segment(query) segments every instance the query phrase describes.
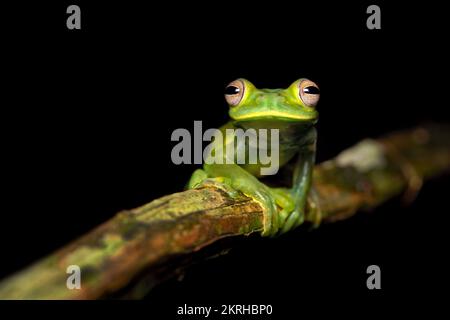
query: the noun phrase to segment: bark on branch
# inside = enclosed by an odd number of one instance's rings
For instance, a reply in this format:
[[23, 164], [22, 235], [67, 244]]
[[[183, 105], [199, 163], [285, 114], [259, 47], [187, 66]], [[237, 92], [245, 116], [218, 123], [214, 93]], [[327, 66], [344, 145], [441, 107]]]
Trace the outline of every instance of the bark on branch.
[[[120, 292], [138, 278], [145, 279], [145, 287], [149, 288], [162, 280], [162, 274], [169, 274], [183, 264], [179, 257], [185, 257], [225, 237], [239, 236], [261, 232], [263, 225], [263, 211], [258, 203], [241, 194], [231, 195], [219, 185], [212, 185], [203, 188], [172, 194], [153, 201], [138, 208], [121, 212], [86, 235], [10, 277], [0, 282], [0, 299], [93, 299], [106, 297]], [[420, 188], [422, 180], [442, 173], [450, 168], [450, 131], [448, 127], [429, 126], [391, 134], [377, 140], [364, 140], [355, 146], [346, 150], [333, 159], [316, 166], [314, 173], [314, 186], [318, 195], [316, 201], [311, 200], [307, 212], [307, 221], [314, 222], [319, 218], [313, 209], [316, 204], [321, 210], [323, 223], [348, 218], [360, 209], [371, 208], [395, 196], [402, 194], [410, 201]], [[81, 269], [82, 285], [80, 290], [69, 290], [66, 285], [67, 275], [66, 270], [69, 265], [78, 265]]]

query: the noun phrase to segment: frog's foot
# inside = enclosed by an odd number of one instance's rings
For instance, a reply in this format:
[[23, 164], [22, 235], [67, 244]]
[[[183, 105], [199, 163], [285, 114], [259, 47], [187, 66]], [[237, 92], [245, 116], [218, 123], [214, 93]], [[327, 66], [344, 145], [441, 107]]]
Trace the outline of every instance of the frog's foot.
[[240, 192], [260, 203], [263, 208], [264, 214], [264, 228], [262, 234], [264, 236], [269, 236], [276, 235], [279, 229], [279, 217], [277, 203], [269, 188], [255, 179], [231, 179], [227, 177], [218, 176], [216, 177], [210, 177], [204, 170], [198, 169], [192, 175], [190, 180], [187, 185], [188, 189], [204, 187], [210, 186], [214, 186], [222, 189], [233, 197], [235, 196], [237, 192]]
[[275, 201], [276, 205], [280, 208], [278, 215], [279, 215], [279, 230], [282, 229], [288, 217], [295, 207], [295, 204], [292, 198], [290, 190], [286, 188], [270, 188], [270, 192]]
[[232, 182], [229, 178], [225, 177], [208, 177], [195, 184], [194, 188], [213, 187], [221, 189], [226, 192], [229, 196], [233, 198], [237, 196], [238, 190], [237, 190], [232, 186]]
[[[305, 208], [298, 205], [294, 199], [292, 189], [282, 188], [271, 188], [271, 193], [275, 199], [276, 203], [281, 209], [279, 215], [279, 234], [283, 234], [289, 231], [294, 229], [302, 224], [305, 220]], [[311, 192], [312, 199], [308, 199], [308, 205], [310, 209], [311, 214], [314, 214], [313, 222], [315, 227], [319, 224], [321, 219], [321, 213], [320, 209], [317, 205], [317, 202], [315, 193]]]
[[238, 179], [232, 181], [232, 187], [235, 189], [240, 191], [251, 198], [260, 203], [263, 208], [264, 214], [264, 226], [262, 236], [275, 236], [278, 232], [280, 224], [279, 223], [279, 217], [277, 205], [276, 201], [271, 192], [269, 187], [257, 181], [253, 181], [243, 180]]
[[285, 221], [280, 230], [280, 234], [283, 234], [289, 231], [294, 229], [300, 225], [304, 222], [305, 218], [304, 210], [296, 209], [294, 209], [294, 210], [290, 212], [285, 220]]
[[304, 215], [302, 211], [296, 209], [296, 204], [292, 196], [292, 190], [285, 188], [271, 188], [270, 190], [277, 204], [281, 209], [279, 213], [279, 228], [278, 233], [281, 234], [285, 233], [293, 229], [299, 225], [304, 222]]
[[197, 187], [204, 181], [208, 178], [208, 177], [207, 173], [203, 170], [202, 169], [199, 169], [195, 170], [191, 176], [191, 177], [185, 188], [186, 189], [192, 189]]
[[185, 189], [191, 189], [203, 187], [212, 186], [222, 189], [232, 196], [232, 197], [236, 195], [236, 190], [232, 189], [231, 184], [231, 180], [225, 177], [208, 177], [207, 173], [204, 170], [198, 169], [192, 175], [188, 183], [187, 184]]

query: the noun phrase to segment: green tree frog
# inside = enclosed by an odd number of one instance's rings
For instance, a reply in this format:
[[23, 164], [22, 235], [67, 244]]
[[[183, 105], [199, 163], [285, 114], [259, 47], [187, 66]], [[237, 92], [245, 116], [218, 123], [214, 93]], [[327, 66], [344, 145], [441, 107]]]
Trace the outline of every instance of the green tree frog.
[[[262, 205], [264, 212], [264, 226], [262, 236], [272, 236], [284, 233], [302, 224], [305, 218], [305, 210], [312, 181], [312, 174], [315, 158], [316, 138], [317, 134], [314, 125], [318, 119], [318, 113], [316, 109], [320, 94], [318, 86], [308, 79], [302, 78], [294, 82], [286, 89], [258, 89], [249, 81], [241, 78], [230, 83], [225, 90], [225, 98], [229, 106], [230, 121], [219, 129], [223, 132], [230, 128], [235, 129], [240, 128], [244, 130], [251, 128], [258, 130], [263, 128], [270, 129], [275, 128], [279, 130], [279, 166], [285, 165], [289, 162], [294, 163], [293, 177], [291, 188], [272, 188], [260, 181], [260, 164], [214, 163], [204, 164], [202, 169], [196, 170], [192, 175], [187, 187], [193, 188], [206, 184], [211, 180], [219, 181], [241, 192], [257, 201]], [[226, 138], [220, 142], [224, 147], [229, 143], [234, 143], [234, 138], [223, 134]]]

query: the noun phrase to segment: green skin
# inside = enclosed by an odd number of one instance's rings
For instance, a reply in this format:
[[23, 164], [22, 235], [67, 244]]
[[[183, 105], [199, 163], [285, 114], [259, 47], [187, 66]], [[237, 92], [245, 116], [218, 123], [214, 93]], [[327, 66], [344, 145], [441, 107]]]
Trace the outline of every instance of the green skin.
[[[235, 105], [230, 104], [229, 115], [231, 119], [227, 124], [220, 128], [223, 133], [226, 128], [257, 129], [265, 128], [269, 129], [274, 128], [279, 129], [279, 164], [280, 168], [295, 158], [295, 166], [293, 172], [293, 183], [291, 188], [271, 188], [258, 180], [261, 165], [257, 164], [204, 164], [203, 170], [199, 169], [194, 172], [188, 184], [188, 188], [194, 188], [207, 183], [212, 180], [219, 181], [245, 194], [262, 204], [264, 211], [264, 225], [263, 236], [272, 236], [284, 233], [304, 223], [306, 205], [309, 192], [311, 188], [312, 174], [315, 158], [316, 132], [314, 126], [318, 118], [318, 113], [313, 106], [309, 106], [302, 99], [301, 92], [301, 83], [308, 79], [299, 79], [286, 89], [258, 89], [247, 80], [243, 79], [238, 79], [243, 86], [241, 100]], [[224, 138], [223, 145], [215, 147], [222, 148], [227, 144], [230, 137], [223, 134]], [[281, 208], [279, 212], [277, 206]]]

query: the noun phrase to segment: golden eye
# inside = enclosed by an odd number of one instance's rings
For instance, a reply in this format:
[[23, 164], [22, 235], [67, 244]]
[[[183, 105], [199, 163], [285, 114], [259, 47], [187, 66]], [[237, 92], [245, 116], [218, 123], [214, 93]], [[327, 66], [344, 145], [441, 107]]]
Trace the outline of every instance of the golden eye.
[[300, 98], [306, 106], [311, 107], [315, 107], [317, 104], [319, 100], [320, 96], [320, 91], [318, 86], [313, 82], [307, 79], [304, 80], [299, 83], [299, 96]]
[[234, 106], [238, 105], [241, 101], [244, 95], [245, 89], [245, 85], [243, 81], [239, 79], [232, 82], [226, 87], [225, 92], [225, 98], [227, 102], [230, 106]]

